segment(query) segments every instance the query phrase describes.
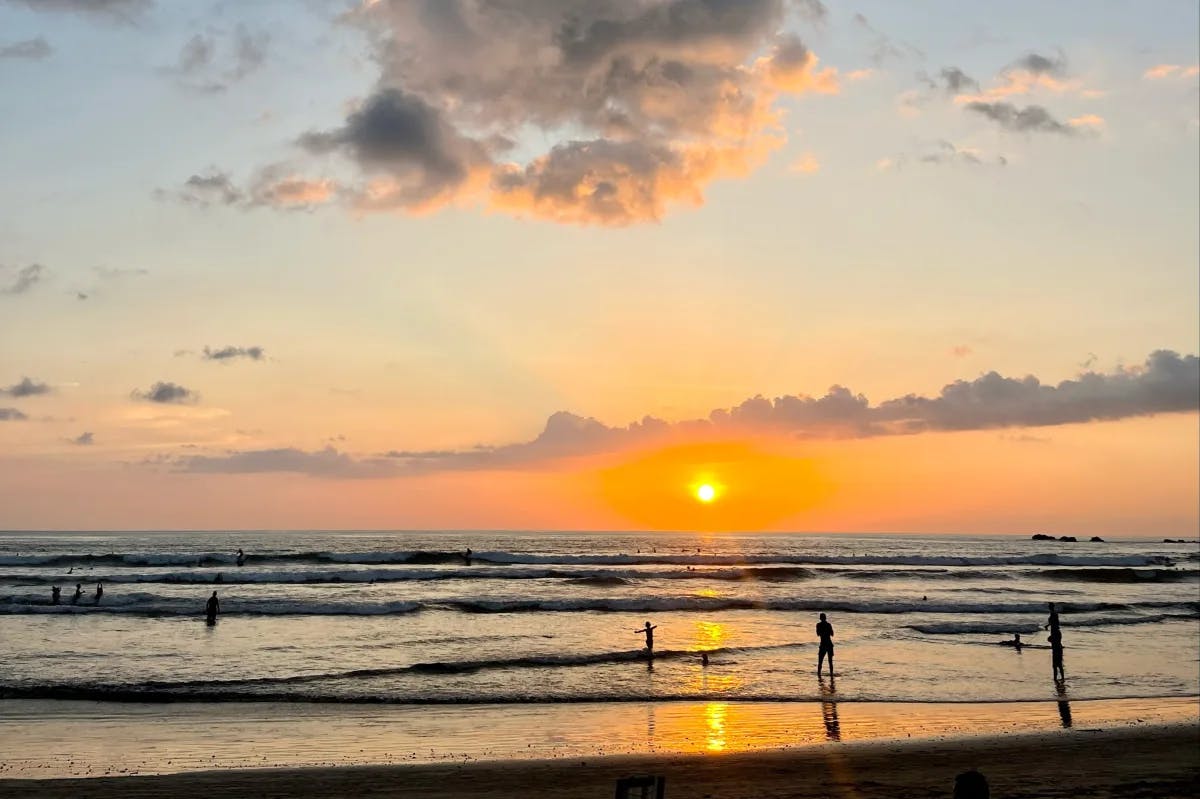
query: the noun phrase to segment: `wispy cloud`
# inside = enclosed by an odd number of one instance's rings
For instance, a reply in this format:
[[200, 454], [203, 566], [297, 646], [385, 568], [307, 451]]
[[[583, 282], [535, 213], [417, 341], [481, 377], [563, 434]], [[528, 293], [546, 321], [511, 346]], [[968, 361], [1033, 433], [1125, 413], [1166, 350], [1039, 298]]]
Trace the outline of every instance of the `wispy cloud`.
[[83, 14], [125, 22], [132, 22], [153, 5], [152, 0], [0, 0], [0, 2], [15, 6], [21, 6], [38, 12], [63, 12]]
[[0, 59], [12, 59], [39, 60], [47, 58], [52, 54], [53, 50], [47, 41], [42, 36], [37, 38], [14, 42], [7, 44], [0, 44]]
[[[1006, 102], [970, 102], [965, 107], [968, 111], [978, 114], [994, 122], [1006, 130], [1025, 133], [1051, 133], [1069, 136], [1078, 135], [1082, 128], [1094, 127], [1089, 123], [1081, 125], [1058, 120], [1042, 106], [1030, 105], [1022, 108]], [[1081, 118], [1078, 119], [1100, 119], [1097, 117]]]
[[190, 90], [208, 94], [224, 92], [233, 84], [244, 79], [262, 67], [266, 60], [270, 38], [266, 32], [253, 32], [240, 25], [230, 33], [208, 32], [195, 33], [181, 48], [176, 64], [161, 71], [174, 77], [181, 86]]
[[1170, 78], [1185, 79], [1200, 75], [1200, 65], [1160, 64], [1149, 68], [1143, 74], [1143, 78], [1150, 80], [1162, 80]]
[[810, 152], [805, 152], [798, 157], [789, 167], [790, 172], [798, 174], [813, 174], [819, 171], [821, 166], [815, 155]]
[[[18, 295], [26, 293], [46, 278], [48, 271], [43, 265], [35, 263], [16, 270], [15, 277], [8, 279], [7, 285], [0, 283], [0, 294]], [[4, 274], [4, 268], [0, 266], [0, 275]]]
[[244, 359], [257, 361], [262, 360], [266, 351], [260, 346], [241, 347], [237, 346], [227, 346], [215, 349], [205, 346], [202, 351], [202, 359], [207, 360], [226, 362], [237, 359]]
[[10, 407], [0, 407], [0, 421], [23, 421], [28, 419], [27, 415], [18, 409]]
[[71, 443], [78, 446], [90, 446], [94, 444], [94, 434], [88, 430], [75, 437], [68, 440]]

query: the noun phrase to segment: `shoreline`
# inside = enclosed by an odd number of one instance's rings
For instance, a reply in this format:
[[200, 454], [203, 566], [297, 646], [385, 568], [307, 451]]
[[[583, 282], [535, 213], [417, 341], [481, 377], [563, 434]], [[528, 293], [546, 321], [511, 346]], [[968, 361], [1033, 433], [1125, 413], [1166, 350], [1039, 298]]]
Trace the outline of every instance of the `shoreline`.
[[950, 794], [955, 774], [975, 766], [988, 777], [993, 796], [1062, 797], [1082, 795], [1166, 799], [1195, 796], [1200, 785], [1200, 723], [1195, 722], [1099, 730], [1065, 730], [966, 738], [862, 741], [801, 747], [796, 749], [712, 754], [647, 754], [544, 760], [288, 769], [215, 770], [166, 775], [37, 780], [0, 780], [0, 797], [72, 797], [149, 799], [201, 792], [231, 799], [338, 796], [375, 797], [408, 795], [449, 799], [512, 796], [536, 789], [537, 796], [567, 799], [608, 795], [616, 778], [637, 774], [665, 775], [669, 799], [764, 797], [886, 799], [913, 799]]
[[58, 779], [160, 775], [267, 768], [362, 767], [456, 763], [561, 761], [618, 756], [626, 757], [747, 754], [866, 744], [974, 739], [1065, 731], [1114, 730], [1197, 722], [1200, 696], [1135, 699], [1072, 700], [1067, 696], [1034, 702], [960, 703], [888, 703], [841, 701], [833, 693], [822, 699], [787, 703], [719, 701], [701, 702], [428, 706], [229, 703], [142, 704], [35, 700], [0, 700], [0, 741], [4, 742], [0, 779]]

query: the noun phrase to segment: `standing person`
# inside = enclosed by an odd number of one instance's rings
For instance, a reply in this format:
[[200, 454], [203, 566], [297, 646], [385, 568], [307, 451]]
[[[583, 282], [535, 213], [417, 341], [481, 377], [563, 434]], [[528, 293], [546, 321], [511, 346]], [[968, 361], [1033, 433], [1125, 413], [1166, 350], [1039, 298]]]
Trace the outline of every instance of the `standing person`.
[[1052, 674], [1055, 679], [1065, 679], [1065, 672], [1063, 664], [1063, 647], [1059, 616], [1052, 601], [1049, 605], [1050, 612], [1046, 627], [1049, 631], [1048, 639], [1051, 645], [1052, 655]]
[[52, 586], [52, 605], [60, 605], [61, 590], [60, 586]]
[[649, 658], [653, 659], [653, 647], [654, 643], [653, 630], [656, 629], [657, 625], [652, 626], [650, 622], [646, 621], [643, 628], [636, 629], [635, 634], [644, 634], [646, 641], [646, 648]]
[[834, 632], [832, 626], [828, 621], [825, 613], [821, 613], [819, 617], [820, 621], [816, 626], [816, 632], [820, 640], [818, 666], [818, 676], [820, 676], [824, 660], [828, 655], [830, 677], [834, 675], [834, 651], [833, 638]]
[[239, 567], [243, 566], [245, 561], [245, 556], [243, 550], [239, 548], [236, 554], [236, 565]]
[[472, 551], [470, 547], [467, 547], [464, 554], [464, 561], [466, 566], [471, 566], [472, 562]]
[[220, 611], [220, 607], [217, 592], [214, 590], [211, 596], [206, 603], [206, 621], [207, 625], [211, 626], [215, 625], [217, 616]]
[[95, 605], [99, 605], [103, 594], [103, 589], [102, 582], [98, 580], [96, 587], [95, 597], [94, 602]]
[[78, 603], [83, 593], [81, 583], [77, 583], [75, 592], [70, 602], [74, 605]]

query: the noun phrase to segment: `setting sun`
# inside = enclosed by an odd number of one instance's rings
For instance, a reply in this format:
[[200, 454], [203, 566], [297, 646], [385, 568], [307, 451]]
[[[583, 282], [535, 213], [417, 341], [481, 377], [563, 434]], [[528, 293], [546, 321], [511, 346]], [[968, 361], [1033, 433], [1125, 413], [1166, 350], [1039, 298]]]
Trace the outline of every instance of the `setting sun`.
[[716, 489], [710, 484], [701, 484], [696, 490], [696, 496], [701, 502], [708, 503], [713, 501], [716, 496]]

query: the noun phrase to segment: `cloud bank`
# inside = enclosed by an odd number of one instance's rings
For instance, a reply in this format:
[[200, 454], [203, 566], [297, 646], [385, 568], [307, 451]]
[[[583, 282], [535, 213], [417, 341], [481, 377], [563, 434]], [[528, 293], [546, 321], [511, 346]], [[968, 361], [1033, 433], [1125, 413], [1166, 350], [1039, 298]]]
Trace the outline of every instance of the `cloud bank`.
[[330, 448], [310, 452], [294, 448], [236, 451], [218, 455], [197, 455], [171, 460], [173, 467], [186, 472], [225, 473], [290, 472], [320, 477], [365, 478], [455, 470], [517, 468], [558, 458], [590, 455], [684, 440], [760, 435], [783, 436], [799, 439], [868, 437], [956, 431], [1044, 427], [1172, 413], [1200, 411], [1200, 357], [1161, 350], [1151, 353], [1143, 364], [1106, 373], [1087, 371], [1056, 384], [1045, 384], [1035, 377], [1011, 378], [992, 371], [971, 380], [960, 380], [945, 386], [935, 397], [911, 394], [874, 403], [842, 386], [832, 386], [824, 396], [790, 395], [769, 399], [758, 395], [734, 407], [714, 410], [707, 418], [675, 422], [649, 417], [625, 426], [609, 426], [595, 419], [561, 411], [550, 416], [541, 434], [529, 441], [497, 446], [478, 446], [465, 450], [391, 451], [362, 459]]
[[27, 377], [23, 377], [19, 382], [7, 387], [0, 387], [0, 395], [6, 395], [16, 398], [33, 396], [51, 393], [52, 389], [48, 384], [34, 381]]
[[220, 170], [191, 177], [182, 191], [194, 203], [291, 206], [298, 193], [309, 206], [338, 199], [361, 211], [394, 210], [426, 212], [466, 202], [520, 216], [583, 224], [627, 225], [661, 219], [674, 205], [700, 205], [711, 181], [748, 174], [787, 140], [778, 101], [785, 96], [837, 93], [840, 81], [835, 69], [818, 67], [818, 57], [783, 27], [791, 14], [819, 26], [827, 12], [816, 0], [481, 0], [378, 0], [362, 4], [344, 18], [367, 34], [381, 72], [377, 85], [338, 125], [300, 133], [295, 145], [308, 160], [355, 176], [335, 183], [294, 173], [243, 190]]

